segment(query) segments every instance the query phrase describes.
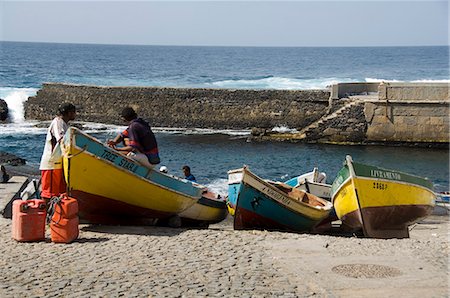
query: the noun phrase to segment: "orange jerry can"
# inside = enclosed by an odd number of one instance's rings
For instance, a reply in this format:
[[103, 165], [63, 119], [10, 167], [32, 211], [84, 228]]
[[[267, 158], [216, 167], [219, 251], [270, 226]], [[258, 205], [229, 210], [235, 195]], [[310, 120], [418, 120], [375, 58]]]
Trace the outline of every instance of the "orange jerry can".
[[65, 193], [58, 198], [56, 198], [50, 202], [53, 215], [51, 215], [50, 229], [51, 235], [51, 241], [57, 243], [70, 243], [78, 238], [79, 232], [78, 204], [77, 200], [68, 196]]
[[16, 200], [13, 202], [12, 217], [12, 238], [20, 242], [36, 241], [45, 240], [46, 211], [46, 204], [44, 200], [34, 199], [32, 200]]

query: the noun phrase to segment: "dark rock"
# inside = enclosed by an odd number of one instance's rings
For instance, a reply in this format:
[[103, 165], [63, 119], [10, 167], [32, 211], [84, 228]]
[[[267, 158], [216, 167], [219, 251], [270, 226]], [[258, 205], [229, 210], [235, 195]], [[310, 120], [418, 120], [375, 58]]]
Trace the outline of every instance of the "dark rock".
[[251, 135], [254, 136], [263, 136], [267, 134], [267, 130], [263, 128], [261, 128], [253, 127], [251, 130]]
[[0, 121], [4, 121], [8, 118], [8, 114], [9, 110], [6, 101], [5, 101], [2, 99], [0, 99]]
[[0, 151], [0, 164], [8, 164], [14, 166], [24, 165], [26, 164], [26, 160], [9, 153], [3, 152]]

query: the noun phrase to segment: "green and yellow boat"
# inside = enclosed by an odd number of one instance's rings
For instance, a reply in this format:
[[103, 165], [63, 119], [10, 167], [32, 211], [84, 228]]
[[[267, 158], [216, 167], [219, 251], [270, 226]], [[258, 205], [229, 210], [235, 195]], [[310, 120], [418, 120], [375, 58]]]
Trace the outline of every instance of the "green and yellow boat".
[[337, 215], [345, 227], [355, 231], [361, 229], [366, 237], [381, 238], [409, 238], [408, 226], [431, 214], [435, 204], [436, 196], [432, 189], [432, 183], [427, 179], [393, 170], [386, 169], [353, 162], [351, 156], [347, 156], [343, 167], [339, 172], [331, 188], [332, 201]]

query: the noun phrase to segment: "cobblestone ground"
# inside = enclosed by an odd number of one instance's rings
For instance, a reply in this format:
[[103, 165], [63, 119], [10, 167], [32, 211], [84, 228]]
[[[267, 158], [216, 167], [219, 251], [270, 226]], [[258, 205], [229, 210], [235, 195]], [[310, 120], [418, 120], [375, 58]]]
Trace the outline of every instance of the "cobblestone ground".
[[272, 258], [266, 254], [263, 245], [257, 245], [265, 240], [265, 233], [255, 232], [236, 232], [229, 229], [190, 230], [153, 227], [81, 226], [80, 238], [72, 244], [54, 244], [48, 241], [33, 243], [19, 243], [11, 239], [11, 220], [0, 219], [1, 242], [0, 249], [0, 297], [42, 296], [89, 297], [149, 297], [181, 297], [216, 296], [251, 297], [271, 296], [296, 297], [296, 286], [290, 283], [288, 279], [281, 276], [272, 263]]
[[0, 218], [0, 297], [227, 297], [407, 297], [448, 297], [449, 227], [448, 217], [428, 219], [413, 227], [410, 239], [372, 239], [343, 236], [314, 235], [260, 231], [233, 231], [230, 220], [206, 229], [175, 229], [159, 227], [134, 227], [81, 225], [80, 238], [72, 244], [52, 244], [47, 230], [47, 241], [32, 243], [19, 243], [11, 238], [11, 220]]

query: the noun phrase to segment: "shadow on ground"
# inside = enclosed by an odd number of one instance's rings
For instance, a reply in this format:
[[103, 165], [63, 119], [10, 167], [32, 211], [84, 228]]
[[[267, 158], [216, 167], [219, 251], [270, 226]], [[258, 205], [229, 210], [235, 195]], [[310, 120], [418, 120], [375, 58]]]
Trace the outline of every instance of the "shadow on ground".
[[152, 226], [124, 226], [102, 225], [88, 225], [81, 228], [81, 231], [101, 233], [114, 234], [137, 235], [167, 236], [171, 237], [172, 236], [176, 236], [188, 230], [189, 229], [183, 228], [175, 228]]

